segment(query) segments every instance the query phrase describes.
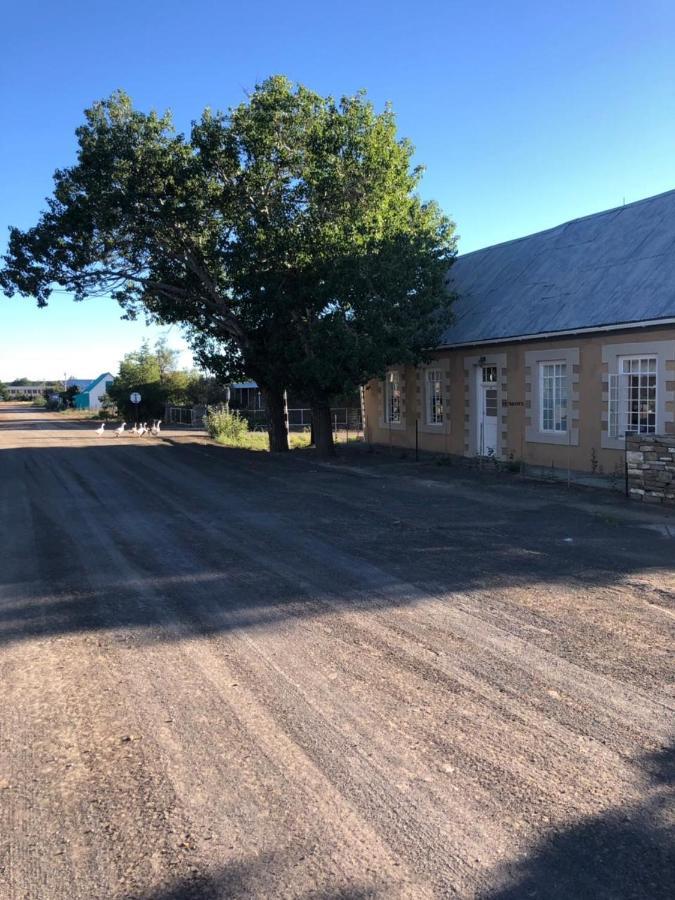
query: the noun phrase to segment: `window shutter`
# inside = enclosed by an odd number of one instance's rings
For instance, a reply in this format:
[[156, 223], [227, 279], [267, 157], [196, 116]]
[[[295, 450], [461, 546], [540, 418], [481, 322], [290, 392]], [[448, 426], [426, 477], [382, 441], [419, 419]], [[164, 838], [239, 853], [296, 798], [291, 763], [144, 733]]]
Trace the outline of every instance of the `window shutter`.
[[623, 373], [609, 374], [608, 432], [609, 436], [616, 439], [622, 438], [627, 427], [627, 418], [629, 406], [629, 376]]
[[618, 412], [617, 417], [617, 437], [623, 438], [628, 427], [629, 405], [629, 380], [630, 376], [621, 372], [618, 376], [617, 397]]
[[614, 438], [618, 438], [619, 434], [619, 374], [609, 374], [608, 411], [608, 436]]

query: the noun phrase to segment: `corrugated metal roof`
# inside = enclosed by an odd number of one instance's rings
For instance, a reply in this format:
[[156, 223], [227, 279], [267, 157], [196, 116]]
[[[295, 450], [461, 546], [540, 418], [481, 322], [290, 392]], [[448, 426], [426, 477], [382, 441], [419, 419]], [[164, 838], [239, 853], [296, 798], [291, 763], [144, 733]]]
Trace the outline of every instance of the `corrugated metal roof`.
[[66, 381], [66, 386], [67, 388], [75, 386], [81, 391], [83, 390], [91, 384], [92, 379], [84, 379], [68, 378]]
[[86, 393], [90, 391], [101, 382], [102, 379], [114, 380], [114, 376], [109, 372], [103, 373], [93, 380], [81, 390], [81, 393]]
[[459, 256], [451, 269], [448, 282], [459, 298], [454, 306], [455, 322], [443, 335], [442, 345], [474, 343], [561, 331], [608, 326], [675, 317], [675, 190], [569, 222], [548, 230]]

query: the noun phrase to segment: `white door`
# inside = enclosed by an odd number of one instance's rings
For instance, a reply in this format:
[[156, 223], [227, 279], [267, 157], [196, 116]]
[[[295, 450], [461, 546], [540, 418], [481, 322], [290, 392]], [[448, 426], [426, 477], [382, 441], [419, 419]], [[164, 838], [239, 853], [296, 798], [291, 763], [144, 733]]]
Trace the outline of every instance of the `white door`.
[[478, 401], [479, 407], [477, 445], [479, 455], [486, 456], [497, 455], [498, 433], [498, 401], [497, 366], [483, 366], [478, 368]]

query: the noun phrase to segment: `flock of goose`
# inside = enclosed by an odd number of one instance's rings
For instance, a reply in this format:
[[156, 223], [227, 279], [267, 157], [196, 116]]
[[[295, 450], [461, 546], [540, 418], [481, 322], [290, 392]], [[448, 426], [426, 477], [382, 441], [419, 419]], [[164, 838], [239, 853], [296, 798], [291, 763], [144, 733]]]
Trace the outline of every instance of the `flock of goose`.
[[[125, 435], [140, 437], [149, 434], [156, 436], [160, 436], [160, 428], [162, 420], [154, 420], [150, 427], [148, 423], [134, 424], [132, 428], [126, 431], [126, 422], [123, 422], [118, 428], [114, 429], [112, 433], [117, 437]], [[105, 429], [105, 422], [96, 429], [96, 433], [99, 437], [103, 436]]]

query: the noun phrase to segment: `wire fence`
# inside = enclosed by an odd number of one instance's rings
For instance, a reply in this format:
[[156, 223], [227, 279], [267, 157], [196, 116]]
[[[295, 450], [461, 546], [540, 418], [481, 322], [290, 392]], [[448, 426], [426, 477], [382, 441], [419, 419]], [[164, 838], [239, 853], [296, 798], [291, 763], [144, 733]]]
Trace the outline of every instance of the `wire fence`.
[[[348, 431], [355, 432], [362, 432], [361, 410], [357, 408], [344, 407], [342, 408], [331, 408], [331, 422], [335, 433]], [[289, 431], [311, 431], [312, 414], [310, 408], [289, 408], [288, 417]]]
[[[331, 420], [335, 436], [346, 435], [356, 437], [363, 432], [361, 408], [355, 407], [331, 408]], [[197, 406], [179, 406], [167, 405], [165, 412], [165, 424], [200, 429], [204, 428], [203, 419], [209, 407], [201, 405]], [[290, 432], [301, 433], [311, 431], [312, 413], [310, 408], [288, 408], [288, 427]], [[266, 431], [268, 426], [267, 412], [263, 409], [233, 409], [233, 411], [246, 418], [252, 431]]]
[[164, 421], [165, 425], [181, 426], [200, 429], [204, 429], [203, 419], [207, 411], [206, 405], [190, 406], [181, 406], [167, 405], [165, 409], [165, 414]]

